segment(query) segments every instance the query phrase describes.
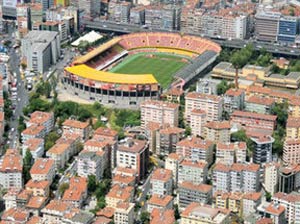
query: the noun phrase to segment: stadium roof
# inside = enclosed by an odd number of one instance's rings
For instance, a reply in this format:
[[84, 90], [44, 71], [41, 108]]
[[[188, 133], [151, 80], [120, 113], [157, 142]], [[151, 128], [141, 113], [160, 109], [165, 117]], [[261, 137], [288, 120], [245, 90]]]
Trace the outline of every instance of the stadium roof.
[[77, 47], [80, 43], [80, 41], [88, 41], [89, 43], [93, 43], [102, 38], [103, 36], [99, 34], [94, 31], [92, 31], [79, 38], [73, 42], [72, 43], [71, 45], [75, 47]]
[[116, 37], [116, 38], [113, 39], [103, 44], [91, 51], [74, 61], [74, 64], [81, 64], [85, 63], [96, 56], [103, 52], [114, 45], [119, 42], [121, 38]]
[[66, 71], [80, 77], [92, 80], [97, 81], [109, 83], [124, 84], [156, 84], [158, 83], [154, 76], [151, 74], [145, 74], [135, 75], [125, 74], [113, 73], [101, 71], [96, 70], [86, 65], [82, 64], [83, 65], [79, 65], [65, 68]]

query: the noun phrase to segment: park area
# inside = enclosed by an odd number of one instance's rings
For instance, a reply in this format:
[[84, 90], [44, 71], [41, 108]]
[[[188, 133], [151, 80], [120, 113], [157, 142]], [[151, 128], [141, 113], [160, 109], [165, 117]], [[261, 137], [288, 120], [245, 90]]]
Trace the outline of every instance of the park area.
[[137, 54], [128, 56], [122, 61], [110, 70], [110, 72], [126, 74], [153, 74], [156, 79], [161, 85], [165, 89], [170, 85], [173, 80], [173, 76], [178, 70], [187, 65], [188, 61], [187, 59], [179, 56], [162, 53], [139, 53]]

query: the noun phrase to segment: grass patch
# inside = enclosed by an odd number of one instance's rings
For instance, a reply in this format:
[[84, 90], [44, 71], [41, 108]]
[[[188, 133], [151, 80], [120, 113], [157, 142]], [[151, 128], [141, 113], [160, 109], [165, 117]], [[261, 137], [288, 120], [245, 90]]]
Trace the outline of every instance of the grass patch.
[[161, 53], [140, 53], [133, 55], [129, 56], [120, 63], [111, 69], [110, 72], [128, 74], [153, 74], [157, 81], [160, 83], [163, 88], [167, 88], [173, 80], [173, 75], [180, 69], [188, 63], [182, 58], [183, 57], [178, 56]]

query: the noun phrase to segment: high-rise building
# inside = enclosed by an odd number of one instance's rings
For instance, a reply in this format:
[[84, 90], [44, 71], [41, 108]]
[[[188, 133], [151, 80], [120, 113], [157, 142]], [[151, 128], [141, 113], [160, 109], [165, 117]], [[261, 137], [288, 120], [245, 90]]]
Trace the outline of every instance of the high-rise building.
[[279, 19], [278, 37], [278, 42], [289, 43], [294, 43], [296, 39], [297, 32], [298, 20], [296, 17], [290, 16], [284, 16]]
[[272, 195], [278, 191], [279, 176], [279, 172], [280, 164], [275, 162], [270, 162], [272, 163], [266, 163], [264, 167], [263, 182], [264, 187], [266, 191], [270, 193]]
[[294, 164], [299, 164], [300, 162], [300, 139], [287, 139], [284, 141], [283, 156], [283, 160], [284, 164], [288, 166]]
[[276, 43], [278, 35], [277, 37], [279, 26], [279, 22], [281, 15], [279, 12], [269, 12], [260, 11], [256, 13], [255, 18], [255, 27], [256, 37], [258, 40], [265, 41], [272, 41]]
[[274, 139], [274, 138], [268, 135], [267, 136], [263, 135], [259, 135], [261, 136], [253, 137], [251, 139], [254, 144], [253, 161], [253, 162], [257, 164], [267, 163], [272, 161], [272, 146], [275, 140]]

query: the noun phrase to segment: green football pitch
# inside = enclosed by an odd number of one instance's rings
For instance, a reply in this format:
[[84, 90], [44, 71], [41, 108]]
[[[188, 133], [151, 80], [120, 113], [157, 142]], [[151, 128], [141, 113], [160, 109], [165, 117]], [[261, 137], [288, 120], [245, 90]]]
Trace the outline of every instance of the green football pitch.
[[187, 60], [183, 60], [183, 57], [161, 53], [139, 53], [137, 54], [128, 56], [121, 62], [111, 69], [110, 72], [128, 74], [153, 74], [156, 79], [161, 85], [165, 89], [170, 85], [173, 80], [173, 75], [180, 69], [188, 63]]

